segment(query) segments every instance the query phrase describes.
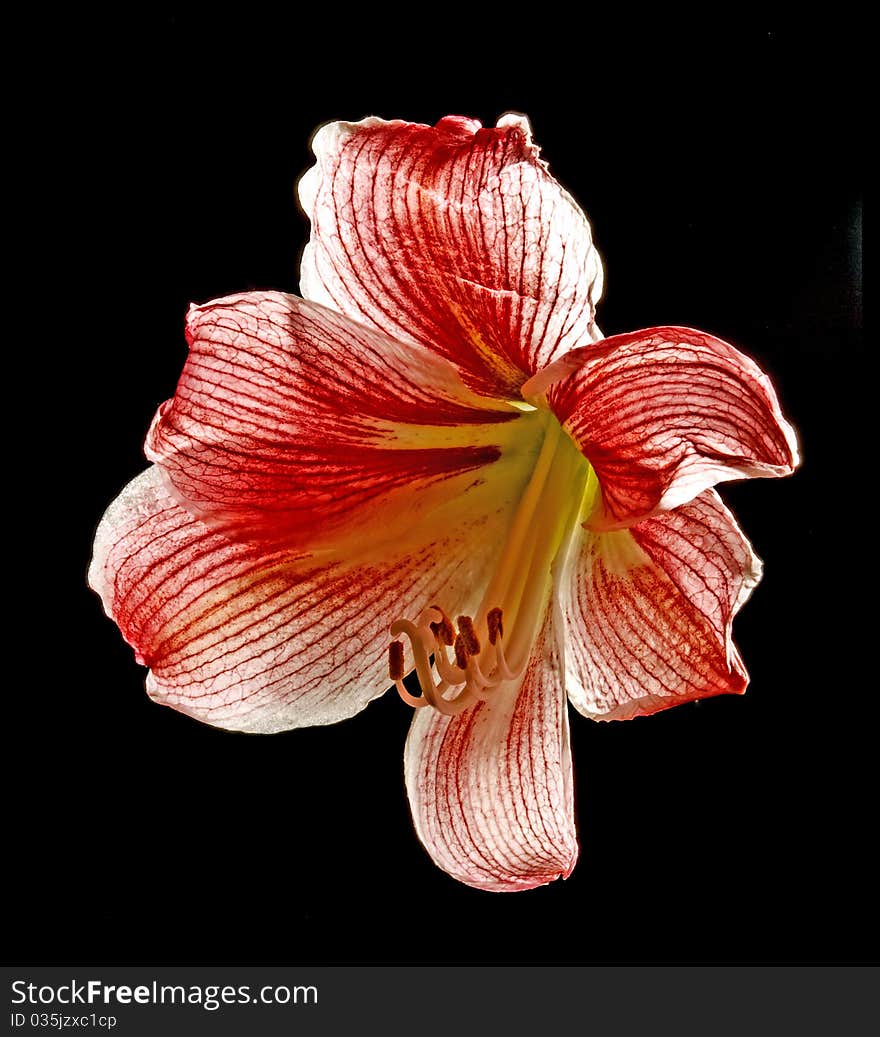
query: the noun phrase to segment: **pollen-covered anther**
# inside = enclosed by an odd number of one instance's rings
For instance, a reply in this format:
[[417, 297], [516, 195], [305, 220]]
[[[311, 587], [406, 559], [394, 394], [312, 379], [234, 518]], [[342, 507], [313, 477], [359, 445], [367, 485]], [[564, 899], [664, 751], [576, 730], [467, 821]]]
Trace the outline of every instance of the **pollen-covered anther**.
[[405, 675], [404, 662], [404, 647], [401, 641], [396, 640], [389, 643], [389, 675], [391, 680], [396, 682], [403, 679]]
[[441, 607], [433, 603], [430, 608], [440, 615], [441, 619], [438, 621], [430, 622], [429, 627], [434, 636], [440, 644], [444, 644], [448, 646], [453, 646], [456, 634], [455, 629], [450, 619]]
[[477, 656], [480, 654], [481, 646], [471, 617], [464, 615], [458, 616], [458, 631], [468, 655]]
[[489, 610], [486, 617], [489, 641], [491, 645], [495, 645], [499, 638], [503, 638], [503, 611], [500, 607], [496, 607]]
[[[442, 610], [431, 607], [424, 610], [415, 622], [405, 619], [396, 619], [388, 629], [393, 640], [389, 648], [389, 672], [402, 700], [409, 705], [418, 708], [428, 705], [447, 715], [455, 715], [475, 703], [476, 695], [466, 670], [468, 659], [466, 648], [462, 647], [464, 665], [459, 669], [451, 665], [445, 654], [446, 650], [443, 644], [446, 623], [451, 625]], [[410, 694], [403, 683], [404, 657], [401, 636], [405, 636], [410, 642], [415, 672], [421, 693], [418, 697]], [[439, 621], [432, 619], [436, 614], [441, 617]], [[453, 640], [461, 641], [460, 635]], [[436, 622], [438, 632], [433, 629]]]
[[463, 672], [467, 669], [468, 661], [468, 651], [463, 637], [460, 632], [454, 639], [453, 648], [456, 664]]

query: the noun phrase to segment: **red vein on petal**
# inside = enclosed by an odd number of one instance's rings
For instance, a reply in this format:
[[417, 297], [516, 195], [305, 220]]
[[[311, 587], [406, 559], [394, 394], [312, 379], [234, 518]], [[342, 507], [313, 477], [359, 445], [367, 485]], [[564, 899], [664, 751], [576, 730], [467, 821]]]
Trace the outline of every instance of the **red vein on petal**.
[[[551, 354], [592, 339], [594, 293], [599, 271], [586, 220], [566, 195], [564, 206], [555, 203], [564, 196], [518, 125], [489, 129], [451, 118], [431, 127], [373, 121], [323, 132], [316, 143], [317, 165], [304, 200], [313, 225], [304, 274], [304, 289], [317, 299], [328, 299], [358, 319], [423, 343], [456, 363], [474, 389], [491, 394], [515, 392], [523, 373], [545, 363]], [[540, 322], [541, 348], [522, 339], [524, 308], [528, 309], [532, 329]], [[569, 322], [576, 329], [573, 341], [558, 342], [558, 330]], [[544, 304], [552, 296], [563, 301], [561, 315]], [[472, 340], [470, 328], [478, 329], [480, 341]], [[536, 215], [550, 212], [551, 225]]]
[[456, 717], [416, 716], [407, 745], [406, 763], [407, 785], [419, 834], [437, 864], [462, 881], [486, 889], [525, 889], [570, 873], [577, 852], [574, 839], [564, 698], [555, 667], [549, 660], [543, 634], [536, 646], [521, 689], [510, 688], [501, 699], [493, 698]]
[[[680, 702], [721, 693], [742, 693], [748, 678], [730, 641], [730, 627], [735, 614], [761, 573], [744, 537], [712, 490], [674, 511], [644, 521], [623, 534], [584, 534], [582, 551], [563, 597], [570, 648], [567, 665], [571, 680], [570, 694], [576, 707], [589, 715], [626, 716], [652, 712]], [[598, 549], [608, 536], [631, 538], [641, 554], [607, 556]], [[627, 556], [627, 567], [619, 568]]]
[[148, 686], [153, 696], [203, 720], [236, 729], [274, 730], [341, 719], [357, 711], [387, 687], [386, 632], [400, 599], [413, 595], [427, 600], [435, 591], [451, 601], [464, 601], [481, 570], [474, 568], [474, 550], [490, 564], [505, 512], [476, 517], [473, 528], [455, 528], [444, 541], [416, 543], [386, 559], [377, 555], [368, 565], [351, 559], [321, 568], [286, 552], [274, 552], [224, 538], [188, 514], [169, 497], [158, 469], [152, 469], [133, 482], [109, 510], [99, 529], [90, 578], [123, 634], [153, 670]]
[[600, 481], [602, 511], [590, 521], [598, 528], [630, 525], [640, 519], [686, 502], [716, 482], [749, 476], [776, 476], [790, 473], [797, 461], [793, 430], [785, 422], [768, 379], [751, 360], [726, 343], [704, 333], [684, 328], [656, 328], [614, 337], [588, 349], [575, 350], [525, 386], [525, 393], [545, 392], [553, 410], [590, 461]]

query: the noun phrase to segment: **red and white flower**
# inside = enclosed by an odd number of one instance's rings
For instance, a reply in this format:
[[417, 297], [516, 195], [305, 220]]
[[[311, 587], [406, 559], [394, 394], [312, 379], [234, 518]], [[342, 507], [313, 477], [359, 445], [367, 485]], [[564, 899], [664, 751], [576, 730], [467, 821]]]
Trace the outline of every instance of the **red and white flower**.
[[[737, 349], [701, 331], [665, 326], [603, 339], [594, 321], [603, 273], [585, 216], [540, 161], [525, 118], [507, 115], [493, 128], [452, 116], [432, 127], [374, 119], [324, 126], [313, 140], [317, 162], [301, 181], [300, 196], [312, 228], [302, 267], [302, 298], [271, 292], [245, 293], [191, 308], [186, 328], [190, 351], [176, 394], [158, 410], [145, 447], [153, 466], [133, 481], [110, 507], [98, 530], [89, 580], [144, 665], [151, 697], [210, 724], [241, 731], [272, 732], [349, 718], [394, 682], [415, 713], [405, 752], [405, 778], [417, 833], [437, 864], [464, 883], [490, 890], [526, 889], [569, 874], [577, 857], [566, 702], [595, 719], [624, 719], [710, 695], [744, 691], [748, 675], [730, 638], [733, 617], [760, 577], [760, 563], [712, 486], [728, 479], [789, 474], [797, 462], [795, 439], [766, 376]], [[413, 695], [401, 678], [414, 667], [420, 691]]]

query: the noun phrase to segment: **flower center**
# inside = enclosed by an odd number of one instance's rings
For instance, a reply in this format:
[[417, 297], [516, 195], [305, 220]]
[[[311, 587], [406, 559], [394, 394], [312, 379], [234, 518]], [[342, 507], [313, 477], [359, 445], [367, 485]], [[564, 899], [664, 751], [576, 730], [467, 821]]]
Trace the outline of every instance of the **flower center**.
[[[499, 688], [519, 681], [524, 674], [547, 607], [555, 572], [566, 562], [574, 532], [592, 505], [598, 484], [591, 467], [549, 410], [539, 424], [543, 438], [532, 474], [519, 503], [505, 543], [475, 616], [459, 615], [454, 624], [440, 603], [427, 604], [414, 620], [399, 618], [390, 625], [392, 641], [389, 647], [389, 674], [404, 702], [418, 709], [427, 705], [452, 716], [498, 693]], [[404, 687], [403, 678], [408, 669], [403, 636], [408, 640], [421, 695], [413, 695]]]

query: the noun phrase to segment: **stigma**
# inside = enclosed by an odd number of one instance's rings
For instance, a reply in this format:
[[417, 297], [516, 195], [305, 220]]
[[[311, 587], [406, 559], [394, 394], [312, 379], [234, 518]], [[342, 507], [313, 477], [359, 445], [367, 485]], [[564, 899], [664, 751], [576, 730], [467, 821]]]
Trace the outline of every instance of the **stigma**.
[[[460, 615], [455, 624], [438, 604], [425, 609], [414, 622], [400, 618], [391, 625], [390, 632], [393, 638], [389, 646], [389, 675], [403, 701], [414, 708], [430, 706], [447, 715], [455, 715], [489, 697], [504, 682], [518, 680], [524, 674], [527, 658], [520, 667], [510, 668], [503, 643], [503, 610], [493, 606], [478, 627], [472, 616]], [[418, 696], [410, 694], [402, 681], [406, 671], [402, 636], [409, 640], [420, 692]]]

